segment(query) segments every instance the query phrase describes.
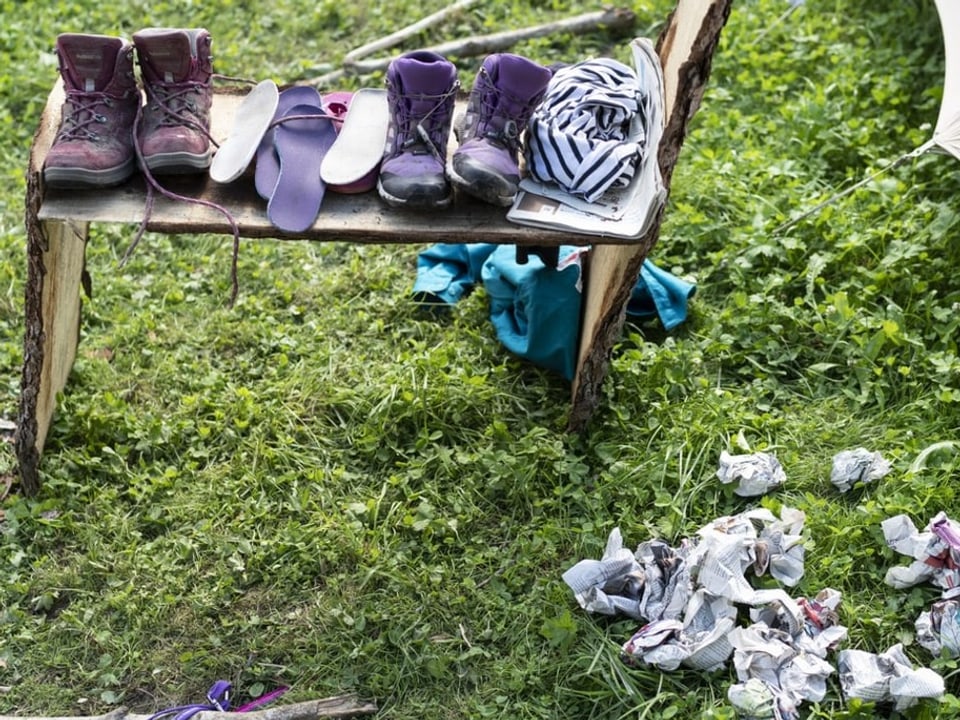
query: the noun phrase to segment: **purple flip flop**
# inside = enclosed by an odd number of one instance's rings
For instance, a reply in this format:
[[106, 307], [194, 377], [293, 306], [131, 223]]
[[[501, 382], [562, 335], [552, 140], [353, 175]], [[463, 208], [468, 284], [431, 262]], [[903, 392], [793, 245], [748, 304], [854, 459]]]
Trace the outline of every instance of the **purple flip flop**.
[[336, 139], [336, 131], [332, 120], [328, 117], [316, 117], [321, 111], [318, 105], [294, 105], [284, 116], [290, 119], [274, 127], [274, 143], [279, 161], [279, 173], [268, 202], [267, 215], [273, 225], [279, 229], [288, 232], [301, 232], [312, 226], [316, 219], [325, 193], [325, 185], [320, 176], [320, 166], [325, 155]]
[[[258, 147], [256, 155], [255, 180], [255, 188], [262, 199], [270, 200], [280, 172], [279, 160], [274, 144], [276, 125], [267, 129]], [[320, 93], [312, 86], [292, 86], [279, 93], [276, 110], [274, 116], [274, 121], [288, 114], [291, 108], [298, 105], [310, 105], [314, 107], [314, 113], [320, 112], [321, 102]]]

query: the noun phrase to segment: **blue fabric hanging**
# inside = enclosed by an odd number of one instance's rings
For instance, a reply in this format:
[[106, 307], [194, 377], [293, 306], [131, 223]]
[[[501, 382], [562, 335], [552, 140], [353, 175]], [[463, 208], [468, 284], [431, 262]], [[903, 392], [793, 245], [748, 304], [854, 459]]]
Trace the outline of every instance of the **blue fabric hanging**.
[[475, 286], [480, 282], [482, 265], [497, 246], [493, 244], [436, 244], [419, 254], [417, 262], [417, 275], [413, 291], [415, 297], [421, 302], [454, 304], [470, 293]]
[[561, 247], [558, 268], [548, 268], [538, 256], [531, 256], [524, 265], [516, 263], [516, 246], [504, 245], [496, 248], [482, 265], [481, 280], [490, 300], [490, 317], [498, 338], [509, 351], [540, 366], [558, 372], [567, 379], [573, 379], [576, 367], [576, 353], [581, 311], [581, 268], [578, 255], [571, 259], [570, 253], [579, 249]]
[[[547, 267], [539, 257], [531, 256], [524, 265], [516, 262], [516, 246], [491, 244], [436, 244], [419, 255], [413, 293], [418, 300], [431, 303], [453, 304], [463, 298], [478, 284], [482, 283], [490, 300], [490, 318], [498, 338], [509, 351], [538, 365], [557, 372], [570, 381], [574, 377], [582, 299], [581, 274], [581, 258], [586, 249], [578, 246], [560, 246], [558, 267]], [[645, 260], [627, 305], [627, 316], [637, 320], [659, 318], [665, 329], [671, 330], [686, 319], [689, 299], [694, 295], [696, 286], [676, 277]]]
[[695, 293], [696, 286], [663, 270], [648, 260], [642, 263], [640, 275], [628, 301], [626, 311], [627, 317], [639, 320], [658, 318], [666, 330], [671, 330], [686, 320], [688, 313], [688, 303]]

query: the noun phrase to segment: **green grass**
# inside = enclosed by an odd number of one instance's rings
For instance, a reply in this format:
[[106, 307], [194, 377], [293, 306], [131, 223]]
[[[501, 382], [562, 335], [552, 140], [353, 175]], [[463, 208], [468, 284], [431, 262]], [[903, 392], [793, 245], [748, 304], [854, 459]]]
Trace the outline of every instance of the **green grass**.
[[[729, 718], [732, 668], [710, 674], [626, 668], [617, 655], [636, 623], [583, 614], [559, 576], [576, 560], [599, 557], [611, 528], [619, 525], [629, 546], [657, 536], [673, 544], [713, 519], [759, 505], [797, 507], [807, 514], [806, 576], [792, 594], [811, 596], [826, 586], [841, 589], [848, 646], [879, 652], [902, 640], [917, 665], [934, 665], [946, 678], [947, 696], [904, 713], [909, 718], [960, 718], [957, 660], [935, 659], [913, 642], [913, 620], [938, 594], [932, 586], [899, 592], [883, 584], [885, 570], [904, 561], [884, 545], [880, 521], [905, 512], [922, 528], [941, 509], [958, 518], [958, 456], [949, 446], [910, 471], [925, 447], [960, 439], [960, 361], [957, 350], [960, 249], [960, 165], [951, 157], [924, 155], [778, 235], [773, 228], [926, 141], [937, 116], [943, 77], [943, 48], [933, 4], [811, 0], [777, 25], [786, 2], [741, 0], [724, 31], [709, 86], [678, 163], [655, 263], [698, 282], [690, 320], [670, 334], [655, 325], [625, 328], [603, 389], [603, 403], [584, 435], [564, 433], [570, 388], [560, 379], [510, 356], [495, 338], [481, 290], [442, 316], [423, 314], [409, 297], [419, 247], [244, 241], [240, 256], [241, 298], [229, 310], [229, 238], [147, 235], [126, 267], [118, 266], [135, 227], [94, 226], [86, 254], [95, 292], [85, 303], [80, 351], [44, 452], [41, 494], [28, 500], [14, 490], [3, 502], [0, 545], [0, 713], [90, 715], [122, 703], [141, 713], [201, 698], [214, 679], [230, 679], [242, 700], [283, 683], [293, 688], [283, 702], [351, 692], [378, 703], [383, 718]], [[439, 2], [90, 2], [0, 2], [0, 178], [0, 379], [0, 417], [15, 421], [22, 359], [24, 281], [23, 175], [32, 134], [57, 70], [51, 50], [58, 31], [129, 34], [146, 25], [205, 26], [213, 33], [218, 72], [293, 83], [337, 67], [342, 54], [444, 6]], [[596, 8], [581, 3], [519, 1], [486, 3], [420, 38], [424, 44], [558, 19]], [[763, 500], [740, 499], [714, 478], [720, 452], [743, 444], [778, 455], [788, 482]], [[828, 483], [832, 455], [859, 445], [884, 453], [894, 471], [874, 486], [841, 495]], [[627, 59], [625, 39], [600, 34], [533, 40], [514, 49], [547, 63], [607, 53]], [[801, 708], [805, 718], [867, 718], [891, 712], [842, 700], [835, 674], [824, 702]], [[656, 36], [672, 5], [655, 0], [636, 6], [639, 35]], [[12, 444], [0, 447], [0, 475], [14, 471]], [[478, 60], [458, 63], [468, 87]], [[350, 88], [383, 80], [370, 77], [345, 82]]]

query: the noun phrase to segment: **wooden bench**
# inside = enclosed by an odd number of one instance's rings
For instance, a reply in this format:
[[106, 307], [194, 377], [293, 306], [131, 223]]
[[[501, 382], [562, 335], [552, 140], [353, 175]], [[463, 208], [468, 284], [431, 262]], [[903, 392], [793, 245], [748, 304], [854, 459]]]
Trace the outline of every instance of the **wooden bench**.
[[[459, 196], [451, 209], [429, 214], [389, 209], [375, 194], [349, 195], [326, 194], [318, 220], [308, 231], [295, 235], [281, 234], [266, 218], [265, 202], [256, 194], [251, 177], [220, 186], [204, 176], [178, 179], [170, 189], [224, 206], [236, 220], [243, 238], [279, 238], [295, 240], [394, 243], [478, 242], [550, 247], [562, 244], [593, 244], [584, 276], [584, 298], [576, 375], [572, 384], [569, 430], [582, 430], [599, 404], [599, 393], [614, 345], [621, 334], [626, 304], [642, 263], [659, 234], [659, 217], [650, 233], [638, 241], [597, 238], [520, 226], [506, 221], [505, 210]], [[85, 270], [85, 251], [90, 223], [140, 223], [145, 209], [145, 183], [139, 176], [121, 186], [107, 190], [69, 191], [44, 188], [41, 169], [58, 127], [64, 92], [59, 83], [50, 93], [30, 152], [25, 209], [28, 267], [25, 307], [24, 360], [15, 447], [24, 493], [33, 494], [40, 490], [40, 460], [56, 408], [56, 395], [64, 390], [77, 352], [81, 315], [81, 289], [91, 281]], [[710, 61], [733, 0], [680, 0], [657, 44], [665, 74], [667, 124], [658, 156], [667, 188], [689, 119], [695, 111], [709, 72]], [[232, 233], [225, 216], [211, 208], [157, 197], [148, 226], [149, 231], [172, 233]], [[226, 138], [242, 95], [219, 91], [214, 98], [210, 131], [217, 140]]]

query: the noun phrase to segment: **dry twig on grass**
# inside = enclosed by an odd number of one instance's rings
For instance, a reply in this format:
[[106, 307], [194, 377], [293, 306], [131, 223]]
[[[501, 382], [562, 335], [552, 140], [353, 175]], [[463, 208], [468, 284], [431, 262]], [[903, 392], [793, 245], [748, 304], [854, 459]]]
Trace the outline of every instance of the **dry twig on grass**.
[[[473, 57], [504, 51], [521, 41], [562, 33], [581, 34], [599, 29], [612, 30], [623, 30], [635, 26], [636, 14], [628, 8], [608, 8], [603, 10], [586, 13], [574, 17], [525, 28], [486, 35], [469, 37], [420, 49], [437, 53], [446, 57]], [[344, 67], [308, 81], [312, 85], [323, 86], [349, 75], [362, 75], [385, 70], [396, 56], [363, 60], [362, 58], [372, 53], [392, 46], [457, 10], [472, 4], [474, 0], [462, 0], [445, 10], [428, 17], [391, 35], [352, 51], [344, 57]]]
[[[375, 713], [377, 708], [376, 704], [363, 702], [351, 695], [344, 695], [274, 707], [242, 713], [244, 720], [318, 720], [322, 718], [351, 718]], [[0, 720], [149, 720], [151, 715], [130, 713], [126, 708], [121, 707], [109, 713], [97, 716], [59, 717], [24, 717], [0, 715]], [[236, 720], [238, 714], [233, 712], [201, 711], [194, 716], [194, 720]]]
[[477, 3], [479, 0], [460, 0], [445, 8], [382, 38], [355, 49], [346, 54], [343, 59], [344, 68], [350, 68], [360, 59], [375, 53], [395, 46], [425, 29]]

